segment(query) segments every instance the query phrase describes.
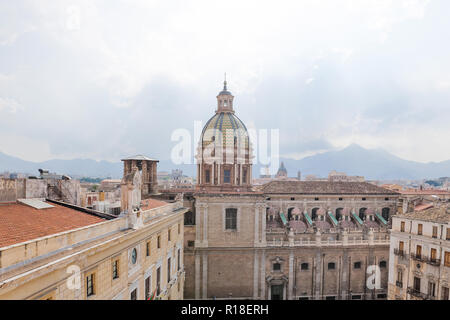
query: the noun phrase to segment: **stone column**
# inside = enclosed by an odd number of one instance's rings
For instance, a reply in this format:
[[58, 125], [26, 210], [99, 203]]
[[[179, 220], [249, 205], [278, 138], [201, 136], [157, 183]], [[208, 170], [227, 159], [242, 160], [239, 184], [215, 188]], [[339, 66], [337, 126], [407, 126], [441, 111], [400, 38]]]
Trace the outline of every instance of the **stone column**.
[[208, 207], [205, 203], [203, 211], [203, 246], [207, 246], [208, 244], [208, 234], [207, 236], [208, 230]]
[[212, 167], [211, 174], [211, 180], [212, 178], [211, 183], [213, 185], [215, 185], [215, 162], [213, 162], [211, 166]]
[[253, 295], [253, 299], [255, 300], [259, 298], [258, 287], [258, 278], [259, 264], [259, 260], [258, 251], [255, 250], [254, 255], [254, 280]]
[[322, 278], [323, 268], [323, 264], [321, 252], [320, 247], [317, 247], [316, 251], [315, 264], [316, 262], [315, 279], [315, 284], [314, 299], [319, 300], [321, 299], [321, 295], [322, 283], [323, 279]]
[[294, 272], [294, 256], [292, 250], [289, 255], [289, 269], [288, 288], [288, 296], [287, 298], [288, 300], [292, 300], [293, 296], [293, 292], [294, 278], [293, 274]]
[[201, 231], [201, 225], [202, 205], [200, 204], [196, 204], [196, 210], [195, 219], [196, 227], [196, 236], [195, 245], [197, 248], [200, 244], [202, 239], [201, 236], [202, 236]]
[[256, 205], [255, 209], [254, 226], [254, 244], [255, 246], [259, 246], [259, 217], [260, 217], [259, 212], [260, 208], [259, 205]]
[[207, 253], [205, 252], [203, 252], [203, 261], [202, 280], [202, 299], [207, 299], [207, 280], [208, 266]]
[[262, 224], [261, 233], [261, 238], [262, 246], [265, 246], [266, 244], [266, 211], [265, 207], [262, 207], [261, 214], [261, 226]]
[[263, 300], [267, 299], [266, 292], [266, 285], [265, 262], [265, 251], [262, 251], [261, 254], [260, 272], [261, 274], [261, 299]]
[[200, 256], [198, 252], [196, 253], [195, 254], [195, 298], [196, 300], [200, 299]]

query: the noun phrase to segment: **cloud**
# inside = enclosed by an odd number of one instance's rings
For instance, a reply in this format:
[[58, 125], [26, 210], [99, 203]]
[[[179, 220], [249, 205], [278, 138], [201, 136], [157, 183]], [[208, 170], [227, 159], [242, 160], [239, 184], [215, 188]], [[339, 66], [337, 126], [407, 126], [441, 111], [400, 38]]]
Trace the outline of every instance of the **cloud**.
[[[381, 147], [409, 159], [424, 161], [450, 159], [450, 150], [438, 136], [449, 136], [448, 85], [450, 45], [442, 40], [442, 30], [450, 28], [446, 13], [450, 8], [447, 1], [420, 1], [362, 0], [285, 1], [275, 4], [271, 1], [132, 1], [29, 1], [1, 2], [0, 11], [0, 140], [19, 136], [17, 145], [2, 143], [0, 150], [13, 155], [21, 154], [28, 159], [87, 157], [98, 159], [117, 160], [122, 156], [139, 153], [167, 160], [173, 144], [169, 139], [173, 130], [183, 127], [193, 131], [194, 120], [202, 120], [204, 124], [213, 114], [225, 71], [234, 96], [237, 115], [246, 123], [253, 123], [256, 128], [280, 129], [281, 153], [295, 157], [340, 147], [347, 143], [355, 142], [367, 147]], [[34, 140], [46, 145], [33, 150]], [[416, 152], [419, 140], [422, 152]]]

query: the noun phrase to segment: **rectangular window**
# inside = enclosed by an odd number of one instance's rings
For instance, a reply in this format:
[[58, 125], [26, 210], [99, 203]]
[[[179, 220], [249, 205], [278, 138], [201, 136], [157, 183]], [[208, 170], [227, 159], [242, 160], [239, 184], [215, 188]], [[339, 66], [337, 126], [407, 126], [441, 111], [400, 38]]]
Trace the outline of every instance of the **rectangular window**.
[[170, 243], [171, 239], [171, 231], [169, 227], [168, 232], [168, 240]]
[[361, 262], [355, 262], [354, 265], [354, 269], [361, 269]]
[[168, 258], [167, 267], [167, 282], [169, 283], [171, 279], [171, 258]]
[[223, 180], [224, 183], [230, 183], [231, 181], [231, 171], [228, 169], [224, 169], [224, 173]]
[[210, 170], [205, 170], [205, 181], [206, 183], [210, 183]]
[[150, 276], [145, 279], [145, 300], [148, 300], [150, 298], [151, 294], [151, 278]]
[[450, 252], [445, 252], [444, 259], [444, 264], [446, 267], [450, 267]]
[[181, 268], [181, 253], [180, 255], [181, 249], [178, 249], [177, 254], [177, 270], [179, 271]]
[[432, 297], [435, 297], [435, 283], [431, 282], [429, 282], [428, 285], [428, 295]]
[[146, 255], [147, 257], [150, 256], [151, 252], [151, 241], [147, 241], [146, 244]]
[[242, 181], [243, 183], [247, 183], [247, 169], [243, 169], [243, 174]]
[[228, 230], [236, 230], [237, 228], [237, 209], [233, 208], [229, 208], [227, 209], [226, 210], [225, 225], [225, 229]]
[[416, 277], [414, 277], [414, 287], [413, 287], [415, 291], [420, 292], [420, 288], [421, 290], [420, 285], [421, 283], [420, 278]]
[[416, 250], [416, 256], [419, 260], [421, 257], [422, 247], [421, 245], [417, 245]]
[[449, 300], [449, 288], [447, 287], [442, 287], [442, 300]]
[[130, 300], [137, 300], [137, 289], [135, 289], [131, 292], [130, 296]]
[[94, 273], [93, 273], [89, 275], [88, 275], [86, 279], [86, 289], [87, 295], [88, 297], [93, 295], [95, 294], [94, 289], [94, 281], [95, 281], [94, 277]]
[[433, 262], [435, 262], [437, 258], [437, 250], [433, 248], [431, 248], [430, 259]]
[[401, 223], [401, 229], [400, 227], [401, 231], [400, 229], [401, 232], [405, 232], [405, 223], [403, 220]]
[[422, 224], [418, 224], [418, 229], [417, 233], [418, 235], [422, 235], [423, 227], [423, 225]]
[[438, 234], [438, 228], [437, 226], [433, 226], [433, 230], [432, 235], [433, 238], [437, 238]]
[[112, 278], [115, 279], [119, 278], [119, 260], [117, 259], [115, 260], [114, 261], [112, 267]]
[[178, 224], [178, 234], [180, 234], [181, 230], [181, 224]]
[[404, 247], [404, 243], [405, 242], [401, 241], [399, 243], [399, 253], [402, 254], [403, 254]]
[[157, 237], [157, 248], [160, 249], [161, 247], [161, 237], [159, 234]]
[[161, 292], [161, 269], [162, 268], [158, 267], [156, 273], [156, 278], [157, 276], [156, 283], [157, 294], [158, 296]]
[[450, 228], [447, 228], [446, 231], [446, 240], [450, 240]]

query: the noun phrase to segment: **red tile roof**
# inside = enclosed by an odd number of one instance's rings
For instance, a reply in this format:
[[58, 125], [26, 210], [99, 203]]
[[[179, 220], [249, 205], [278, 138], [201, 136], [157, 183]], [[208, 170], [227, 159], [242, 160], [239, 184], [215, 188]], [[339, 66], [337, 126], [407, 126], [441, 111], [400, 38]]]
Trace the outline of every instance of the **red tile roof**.
[[154, 199], [147, 199], [141, 201], [141, 210], [146, 211], [144, 210], [148, 210], [166, 205], [169, 203], [167, 202], [166, 202]]
[[58, 233], [102, 222], [107, 220], [74, 209], [50, 203], [55, 208], [37, 209], [23, 204], [12, 202], [14, 203], [0, 203], [0, 248], [11, 245]]

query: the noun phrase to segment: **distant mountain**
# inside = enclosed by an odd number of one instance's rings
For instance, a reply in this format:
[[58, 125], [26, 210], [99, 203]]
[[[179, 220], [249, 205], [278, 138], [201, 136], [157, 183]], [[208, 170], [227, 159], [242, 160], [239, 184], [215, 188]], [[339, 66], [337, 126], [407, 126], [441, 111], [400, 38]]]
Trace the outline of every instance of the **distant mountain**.
[[[331, 151], [304, 158], [300, 160], [281, 158], [285, 165], [289, 176], [297, 176], [297, 171], [301, 171], [303, 177], [309, 174], [314, 174], [321, 177], [327, 177], [330, 171], [334, 170], [352, 175], [361, 175], [367, 179], [382, 180], [438, 178], [450, 175], [450, 160], [439, 162], [422, 163], [401, 159], [381, 149], [366, 149], [354, 144], [342, 150], [336, 151]], [[51, 160], [43, 162], [32, 162], [13, 157], [0, 152], [0, 171], [19, 172], [38, 175], [38, 169], [43, 168], [61, 174], [85, 177], [103, 177], [122, 178], [123, 167], [121, 162], [96, 161], [89, 159], [57, 160]], [[170, 171], [176, 168], [182, 169], [184, 174], [195, 177], [196, 173], [196, 165], [175, 165], [169, 160], [159, 160], [158, 171]], [[257, 164], [253, 170], [254, 177], [259, 176], [261, 165]]]
[[297, 175], [297, 171], [301, 171], [303, 177], [309, 174], [313, 174], [323, 177], [327, 177], [329, 172], [333, 170], [340, 172], [344, 172], [350, 175], [359, 175], [371, 180], [415, 179], [432, 178], [437, 178], [450, 175], [450, 161], [422, 163], [402, 159], [391, 154], [381, 149], [367, 149], [355, 144], [353, 144], [342, 150], [326, 152], [298, 160], [281, 158], [284, 163], [289, 175], [293, 177]]

